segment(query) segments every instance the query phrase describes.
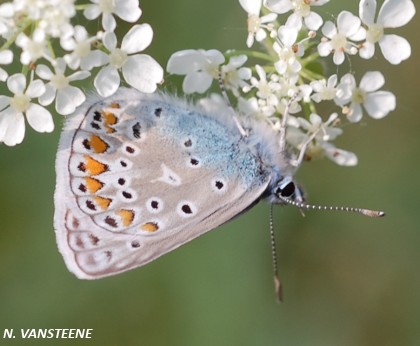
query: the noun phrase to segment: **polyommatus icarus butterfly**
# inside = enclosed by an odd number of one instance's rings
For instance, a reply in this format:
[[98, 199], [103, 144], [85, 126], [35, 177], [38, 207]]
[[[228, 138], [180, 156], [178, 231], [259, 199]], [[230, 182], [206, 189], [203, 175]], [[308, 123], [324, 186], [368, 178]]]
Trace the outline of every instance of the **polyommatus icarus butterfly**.
[[[282, 153], [278, 134], [269, 126], [251, 119], [242, 119], [240, 124], [226, 106], [225, 114], [216, 114], [178, 99], [161, 94], [145, 94], [129, 89], [122, 89], [110, 98], [86, 103], [65, 125], [57, 156], [57, 183], [55, 195], [55, 224], [58, 246], [70, 271], [80, 278], [91, 279], [112, 275], [143, 265], [226, 222], [251, 207], [264, 197], [272, 204], [294, 204], [301, 208], [312, 207], [302, 203], [302, 192], [293, 181], [294, 168]], [[379, 217], [380, 213], [363, 210], [352, 210]]]

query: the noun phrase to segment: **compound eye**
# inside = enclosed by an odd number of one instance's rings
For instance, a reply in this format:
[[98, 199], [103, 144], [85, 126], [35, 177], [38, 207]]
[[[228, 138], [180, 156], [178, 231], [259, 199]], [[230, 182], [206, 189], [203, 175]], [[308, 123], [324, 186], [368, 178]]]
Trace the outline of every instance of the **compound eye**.
[[295, 191], [295, 185], [293, 182], [289, 182], [285, 185], [280, 187], [279, 191], [280, 195], [280, 196], [285, 197], [289, 197], [293, 195]]

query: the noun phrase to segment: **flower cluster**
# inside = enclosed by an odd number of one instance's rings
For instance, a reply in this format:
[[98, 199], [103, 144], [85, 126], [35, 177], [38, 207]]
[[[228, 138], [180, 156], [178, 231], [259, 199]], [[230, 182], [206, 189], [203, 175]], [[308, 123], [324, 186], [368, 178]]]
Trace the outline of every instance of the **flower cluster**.
[[[91, 78], [98, 93], [102, 96], [112, 95], [118, 88], [122, 78], [130, 85], [144, 92], [153, 92], [163, 78], [163, 69], [151, 56], [140, 53], [149, 46], [153, 37], [152, 28], [147, 24], [136, 24], [142, 14], [138, 0], [85, 0], [86, 4], [76, 4], [75, 0], [14, 0], [0, 5], [0, 82], [8, 86], [8, 95], [0, 95], [0, 141], [10, 146], [21, 143], [25, 133], [25, 117], [32, 128], [39, 132], [51, 132], [54, 128], [54, 122], [49, 108], [53, 107], [58, 114], [65, 115], [71, 114], [86, 98], [85, 94], [77, 85], [78, 81]], [[85, 27], [72, 23], [81, 20], [80, 16], [84, 16], [86, 20], [101, 20], [102, 28], [94, 33], [89, 33]], [[122, 39], [120, 46], [115, 32], [116, 20], [122, 20], [134, 24]], [[11, 62], [14, 62], [13, 70], [19, 73], [8, 73], [8, 69], [12, 70]]]
[[[352, 72], [345, 73], [341, 76], [327, 73], [319, 61], [326, 59], [339, 66], [352, 56], [358, 55], [363, 59], [370, 59], [374, 56], [377, 43], [384, 58], [391, 64], [399, 64], [411, 55], [410, 45], [403, 37], [388, 33], [388, 29], [398, 28], [408, 23], [416, 13], [412, 0], [385, 0], [377, 14], [377, 0], [360, 0], [358, 16], [346, 11], [339, 13], [334, 21], [325, 21], [315, 10], [330, 0], [239, 0], [240, 5], [248, 14], [248, 34], [245, 42], [250, 51], [238, 52], [230, 50], [224, 54], [216, 50], [183, 50], [172, 55], [168, 62], [167, 72], [184, 76], [183, 87], [184, 93], [205, 93], [216, 79], [221, 81], [231, 97], [230, 101], [242, 114], [266, 119], [276, 129], [287, 128], [286, 141], [296, 158], [301, 156], [303, 149], [306, 158], [327, 157], [339, 165], [350, 166], [357, 164], [357, 155], [335, 147], [332, 141], [344, 132], [340, 125], [345, 121], [353, 123], [361, 121], [364, 113], [375, 119], [383, 118], [396, 108], [396, 100], [393, 93], [381, 90], [385, 82], [383, 74], [379, 71], [366, 71], [358, 83]], [[319, 115], [316, 110], [320, 102], [332, 102], [337, 111], [324, 118]], [[249, 58], [260, 61], [252, 66], [245, 66]], [[260, 50], [252, 50], [257, 44]]]

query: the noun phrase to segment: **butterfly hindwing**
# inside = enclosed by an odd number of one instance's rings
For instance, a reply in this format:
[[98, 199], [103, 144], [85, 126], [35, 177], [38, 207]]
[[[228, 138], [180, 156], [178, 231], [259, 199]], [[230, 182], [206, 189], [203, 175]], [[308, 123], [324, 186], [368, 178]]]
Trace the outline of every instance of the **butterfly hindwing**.
[[110, 275], [143, 265], [227, 221], [250, 206], [263, 194], [270, 180], [269, 171], [264, 167], [255, 153], [248, 149], [235, 124], [207, 114], [182, 102], [158, 94], [147, 95], [125, 89], [120, 94], [108, 99], [91, 102], [72, 117], [64, 128], [57, 157], [57, 176], [55, 225], [59, 247], [70, 270], [81, 278], [91, 279]]

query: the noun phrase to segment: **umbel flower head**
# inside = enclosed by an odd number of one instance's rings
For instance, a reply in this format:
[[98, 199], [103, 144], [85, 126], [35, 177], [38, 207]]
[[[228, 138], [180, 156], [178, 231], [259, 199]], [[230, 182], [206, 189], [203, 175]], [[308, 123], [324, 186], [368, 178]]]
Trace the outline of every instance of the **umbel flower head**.
[[[90, 78], [98, 93], [103, 96], [111, 96], [123, 82], [145, 93], [154, 92], [163, 79], [163, 69], [156, 60], [142, 52], [152, 43], [153, 33], [150, 25], [136, 23], [142, 14], [138, 0], [90, 0], [90, 4], [80, 5], [74, 0], [59, 1], [55, 0], [13, 0], [0, 5], [0, 81], [6, 82], [9, 87], [9, 95], [3, 95], [0, 117], [0, 141], [8, 145], [14, 145], [22, 142], [25, 133], [23, 120], [25, 116], [32, 127], [39, 132], [50, 132], [54, 128], [51, 116], [47, 117], [48, 108], [61, 115], [69, 115], [86, 99], [85, 92], [79, 83]], [[122, 39], [115, 34], [116, 23], [121, 20], [134, 24]], [[74, 24], [86, 21], [100, 19], [102, 26], [95, 32], [90, 32], [84, 27]], [[15, 69], [20, 61], [22, 74], [10, 76], [9, 67], [13, 60]], [[22, 91], [23, 81], [29, 86]], [[37, 118], [46, 120], [42, 126]], [[34, 108], [38, 111], [38, 116], [33, 112]]]
[[[356, 82], [356, 73], [340, 68], [339, 73], [327, 74], [323, 60], [332, 58], [335, 65], [344, 65], [358, 54], [366, 60], [374, 56], [376, 43], [378, 43], [385, 58], [394, 65], [410, 57], [409, 43], [404, 39], [386, 31], [407, 24], [416, 12], [412, 0], [385, 0], [375, 21], [376, 0], [360, 0], [358, 16], [344, 9], [333, 20], [324, 21], [318, 11], [329, 0], [239, 0], [239, 4], [246, 12], [248, 33], [245, 39], [246, 46], [250, 48], [249, 52], [230, 50], [225, 53], [215, 50], [190, 49], [177, 52], [170, 57], [166, 68], [169, 73], [184, 76], [183, 89], [185, 93], [207, 93], [215, 80], [223, 84], [225, 91], [230, 92], [230, 102], [245, 116], [257, 117], [270, 123], [275, 131], [287, 131], [287, 144], [296, 150], [291, 154], [299, 156], [303, 147], [307, 148], [307, 156], [313, 158], [325, 156], [340, 165], [349, 166], [357, 164], [357, 156], [349, 151], [336, 148], [332, 141], [345, 132], [341, 126], [345, 122], [355, 123], [361, 120], [364, 112], [374, 119], [381, 119], [396, 109], [396, 98], [392, 92], [380, 90], [385, 85], [385, 76], [379, 71], [365, 71], [360, 81]], [[336, 109], [330, 117], [323, 116], [317, 110], [318, 104], [330, 102]], [[226, 65], [227, 59], [230, 63], [235, 56], [241, 63]], [[212, 97], [202, 103], [208, 105], [216, 99]], [[229, 78], [233, 75], [237, 77], [234, 83]], [[245, 65], [251, 60], [254, 65]]]

